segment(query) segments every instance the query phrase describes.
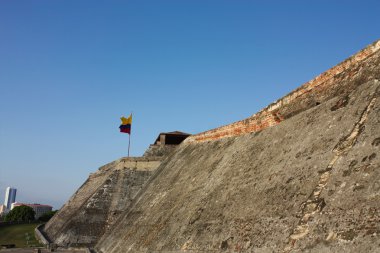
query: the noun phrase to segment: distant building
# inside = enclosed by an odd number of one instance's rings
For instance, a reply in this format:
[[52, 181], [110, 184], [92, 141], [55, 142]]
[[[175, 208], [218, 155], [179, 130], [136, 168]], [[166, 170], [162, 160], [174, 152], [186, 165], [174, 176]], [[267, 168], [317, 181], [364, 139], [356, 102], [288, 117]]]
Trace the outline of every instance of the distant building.
[[8, 210], [5, 205], [0, 205], [0, 216], [2, 216], [6, 214], [7, 214]]
[[15, 202], [16, 200], [16, 195], [17, 189], [9, 187], [7, 187], [6, 190], [4, 205], [5, 205], [7, 209], [9, 209], [11, 208], [11, 204]]
[[32, 207], [35, 213], [35, 219], [37, 219], [41, 217], [44, 214], [50, 211], [52, 211], [52, 206], [48, 205], [34, 204], [16, 203], [18, 202], [11, 204], [11, 210], [16, 207], [19, 206], [27, 206]]

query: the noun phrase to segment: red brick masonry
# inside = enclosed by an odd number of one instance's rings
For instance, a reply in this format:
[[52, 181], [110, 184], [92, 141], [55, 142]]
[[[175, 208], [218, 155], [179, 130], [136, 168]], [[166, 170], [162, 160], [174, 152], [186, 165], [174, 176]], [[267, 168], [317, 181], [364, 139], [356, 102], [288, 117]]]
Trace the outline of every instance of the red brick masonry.
[[[271, 104], [257, 113], [246, 119], [224, 126], [207, 131], [191, 136], [184, 141], [189, 142], [200, 142], [219, 139], [221, 138], [241, 135], [247, 133], [257, 132], [269, 127], [279, 124], [282, 121], [298, 113], [314, 106], [319, 102], [324, 101], [331, 97], [328, 93], [338, 92], [343, 87], [337, 87], [342, 85], [342, 75], [343, 71], [345, 78], [355, 78], [361, 69], [361, 65], [370, 60], [373, 55], [379, 51], [380, 47], [380, 39], [344, 61], [316, 77], [282, 98]], [[313, 105], [311, 100], [315, 101]]]

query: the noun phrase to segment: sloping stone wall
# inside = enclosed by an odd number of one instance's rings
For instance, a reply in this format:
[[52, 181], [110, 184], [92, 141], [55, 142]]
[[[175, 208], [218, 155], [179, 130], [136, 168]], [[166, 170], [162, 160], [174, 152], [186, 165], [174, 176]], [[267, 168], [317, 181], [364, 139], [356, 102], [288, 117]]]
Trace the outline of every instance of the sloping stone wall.
[[51, 241], [60, 246], [91, 246], [95, 244], [101, 235], [111, 227], [120, 215], [131, 202], [161, 162], [161, 157], [142, 157], [138, 158], [123, 158], [101, 167], [98, 171], [90, 175], [86, 182], [82, 186], [50, 221], [46, 225], [44, 231]]
[[380, 187], [380, 158], [379, 154], [380, 142], [380, 81], [374, 80], [358, 86], [345, 97], [349, 103], [342, 103], [342, 97], [336, 97], [298, 114], [276, 126], [256, 133], [198, 143], [186, 142], [161, 164], [152, 180], [138, 200], [123, 213], [114, 227], [104, 234], [95, 248], [97, 252], [108, 253], [143, 252], [332, 252], [376, 252], [380, 238]]
[[149, 146], [149, 147], [145, 152], [143, 155], [143, 157], [156, 156], [166, 156], [170, 154], [174, 149], [178, 147], [178, 145], [155, 145], [153, 144]]
[[249, 118], [229, 125], [189, 137], [160, 163], [151, 157], [118, 160], [103, 167], [93, 174], [62, 209], [46, 226], [45, 233], [57, 244], [69, 246], [95, 245], [95, 250], [100, 253], [153, 252], [342, 252], [375, 252], [379, 250], [380, 222], [380, 127], [380, 42], [378, 41]]
[[104, 234], [95, 247], [98, 253], [149, 252], [346, 252], [375, 252], [379, 250], [380, 222], [380, 155], [380, 54], [378, 41], [325, 73], [246, 120], [189, 137], [159, 167], [144, 189], [109, 231]]
[[380, 78], [379, 76], [366, 75], [371, 71], [370, 67], [379, 63], [378, 54], [380, 47], [380, 41], [375, 42], [336, 66], [323, 73], [277, 101], [271, 104], [259, 112], [246, 119], [224, 126], [201, 133], [191, 136], [184, 141], [190, 142], [197, 142], [220, 139], [226, 137], [237, 136], [242, 134], [260, 131], [264, 129], [278, 124], [284, 120], [289, 118], [301, 112], [317, 105], [325, 101], [342, 93], [349, 93], [354, 87], [374, 78]]

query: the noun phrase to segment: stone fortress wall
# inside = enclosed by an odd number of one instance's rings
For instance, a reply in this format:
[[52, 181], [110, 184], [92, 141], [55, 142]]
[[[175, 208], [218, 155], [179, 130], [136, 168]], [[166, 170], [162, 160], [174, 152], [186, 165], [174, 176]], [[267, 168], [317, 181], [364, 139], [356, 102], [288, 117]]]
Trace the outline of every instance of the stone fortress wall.
[[59, 212], [46, 226], [44, 230], [50, 240], [62, 246], [91, 246], [98, 253], [152, 252], [362, 252], [375, 252], [379, 247], [380, 223], [379, 207], [380, 189], [380, 158], [378, 154], [380, 146], [380, 40], [363, 50], [250, 117], [244, 120], [189, 137], [169, 154], [157, 160], [151, 155], [164, 154], [159, 147], [151, 147], [143, 158], [123, 158], [102, 167], [88, 179]]
[[380, 222], [380, 159], [379, 155], [380, 141], [380, 42], [378, 41], [249, 118], [229, 125], [189, 137], [161, 164], [135, 202], [126, 209], [112, 228], [103, 235], [93, 249], [99, 253], [152, 252], [216, 252], [377, 252], [379, 248]]
[[61, 247], [92, 247], [104, 233], [113, 226], [119, 217], [133, 202], [148, 181], [165, 158], [173, 152], [178, 145], [163, 145], [150, 145], [142, 157], [124, 157], [109, 163], [99, 168], [95, 173], [91, 173], [86, 181], [73, 195], [70, 199], [46, 225], [41, 231], [49, 242]]
[[186, 139], [186, 142], [200, 142], [241, 135], [246, 133], [257, 132], [269, 127], [276, 125], [292, 116], [319, 104], [324, 101], [336, 96], [341, 90], [339, 86], [342, 86], [342, 79], [352, 79], [357, 77], [362, 68], [363, 62], [371, 60], [371, 58], [380, 48], [380, 41], [377, 41], [357, 53], [349, 58], [306, 83], [287, 95], [271, 104], [257, 113], [246, 119], [224, 126], [220, 127], [194, 135]]
[[99, 172], [104, 172], [110, 170], [110, 169], [115, 170], [120, 170], [128, 168], [128, 169], [138, 171], [152, 171], [156, 169], [159, 165], [161, 163], [162, 157], [156, 156], [158, 157], [152, 156], [148, 157], [124, 157], [105, 165], [99, 168]]
[[104, 232], [112, 226], [122, 212], [131, 202], [153, 173], [156, 168], [161, 164], [162, 157], [124, 157], [99, 168], [95, 173], [91, 173], [89, 177], [86, 181], [74, 194], [70, 199], [50, 221], [45, 225], [44, 232], [49, 240], [60, 246], [74, 246], [78, 247], [87, 246], [92, 246]]

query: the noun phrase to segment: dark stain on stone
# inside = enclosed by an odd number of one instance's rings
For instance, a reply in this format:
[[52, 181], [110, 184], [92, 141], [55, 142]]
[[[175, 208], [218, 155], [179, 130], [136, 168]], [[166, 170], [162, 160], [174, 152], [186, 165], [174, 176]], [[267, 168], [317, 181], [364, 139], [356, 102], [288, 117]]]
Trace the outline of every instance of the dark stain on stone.
[[349, 169], [353, 169], [355, 166], [356, 164], [357, 166], [358, 162], [357, 160], [353, 160], [353, 162], [352, 160], [349, 166]]
[[[361, 125], [359, 129], [359, 131], [358, 135], [360, 135], [363, 131], [364, 133], [365, 127], [365, 125]], [[356, 142], [355, 141], [355, 143], [356, 143]]]
[[332, 170], [332, 167], [328, 167], [324, 169], [318, 171], [319, 174], [323, 174], [324, 173]]
[[343, 172], [343, 177], [346, 177], [351, 175], [352, 171], [350, 170], [346, 170], [344, 171]]
[[331, 111], [335, 111], [346, 106], [347, 105], [349, 101], [349, 97], [347, 96], [344, 97], [339, 99], [335, 105], [331, 107]]
[[[315, 210], [318, 210], [316, 211], [321, 212], [324, 208], [326, 206], [326, 202], [325, 202], [324, 198], [320, 198], [318, 199], [317, 199], [311, 202], [312, 203], [314, 203], [316, 205]], [[309, 206], [308, 204], [310, 203], [304, 203], [303, 205], [305, 206], [305, 210], [310, 208], [307, 207]]]
[[373, 152], [369, 157], [369, 161], [372, 161], [376, 156], [375, 152], [374, 154]]
[[272, 187], [265, 190], [266, 195], [267, 194], [271, 194], [273, 192], [275, 192], [273, 191], [277, 188], [276, 187]]
[[358, 161], [356, 160], [352, 160], [349, 165], [347, 170], [344, 170], [343, 173], [343, 177], [345, 177], [350, 176], [352, 172], [354, 169], [354, 168], [358, 163]]
[[341, 233], [340, 232], [339, 236], [341, 239], [351, 241], [357, 236], [357, 233], [352, 229], [349, 230]]
[[220, 246], [221, 249], [223, 250], [227, 250], [228, 248], [228, 243], [226, 239], [224, 242], [223, 240]]
[[198, 209], [191, 219], [190, 218], [189, 225], [195, 224], [194, 223], [199, 220], [204, 209], [202, 208], [198, 208]]
[[353, 191], [357, 191], [361, 190], [365, 188], [364, 185], [355, 185], [353, 189]]
[[365, 236], [366, 235], [371, 235], [376, 234], [380, 232], [380, 230], [373, 226], [372, 227], [368, 227], [366, 230]]
[[372, 143], [373, 146], [378, 146], [380, 143], [380, 137], [376, 138], [375, 138]]
[[231, 237], [221, 242], [220, 249], [225, 250], [227, 250], [229, 247], [228, 240], [233, 240], [234, 237]]
[[362, 162], [365, 162], [367, 160], [368, 156], [364, 156], [366, 157], [363, 157]]
[[374, 171], [375, 168], [369, 164], [367, 164], [363, 166], [359, 169], [361, 170], [365, 173], [369, 173]]
[[291, 182], [291, 180], [292, 182], [294, 178], [292, 177], [291, 177], [286, 181], [287, 184]]
[[322, 198], [318, 206], [318, 211], [321, 212], [324, 208], [326, 205], [326, 203], [324, 199]]
[[275, 121], [278, 123], [282, 121], [281, 116], [278, 112], [272, 112], [272, 115]]

